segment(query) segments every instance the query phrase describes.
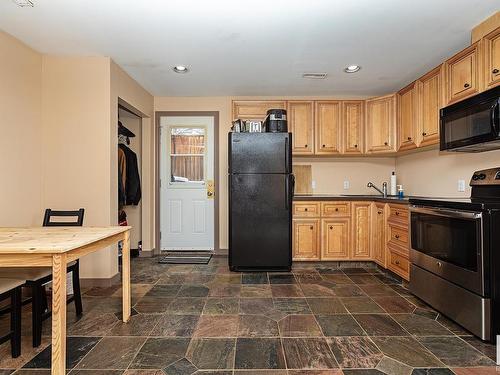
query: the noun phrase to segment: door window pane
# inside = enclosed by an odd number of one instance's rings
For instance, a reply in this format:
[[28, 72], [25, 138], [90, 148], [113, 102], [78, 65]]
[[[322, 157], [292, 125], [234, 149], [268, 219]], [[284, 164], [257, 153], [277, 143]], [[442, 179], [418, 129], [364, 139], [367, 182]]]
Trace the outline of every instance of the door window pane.
[[183, 183], [188, 182], [200, 183], [204, 182], [205, 176], [205, 153], [206, 149], [205, 140], [205, 129], [198, 127], [172, 127], [170, 135], [170, 144], [171, 182], [176, 182]]

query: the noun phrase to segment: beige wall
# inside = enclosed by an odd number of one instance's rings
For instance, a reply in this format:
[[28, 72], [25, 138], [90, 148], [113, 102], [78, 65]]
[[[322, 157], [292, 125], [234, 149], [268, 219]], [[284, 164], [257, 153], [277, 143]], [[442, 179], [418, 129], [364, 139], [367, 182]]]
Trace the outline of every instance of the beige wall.
[[[313, 177], [317, 184], [316, 193], [346, 194], [360, 194], [369, 192], [366, 187], [366, 183], [370, 180], [378, 185], [383, 181], [389, 181], [389, 177], [395, 166], [394, 158], [369, 158], [327, 159], [314, 159], [314, 162], [302, 158], [296, 159], [297, 163], [311, 164]], [[254, 97], [155, 97], [155, 111], [219, 111], [219, 185], [216, 190], [219, 196], [220, 227], [219, 232], [221, 249], [226, 249], [228, 245], [228, 229], [227, 170], [228, 166], [227, 159], [227, 134], [231, 126], [231, 100], [236, 99], [257, 99]], [[351, 182], [351, 190], [343, 191], [343, 182], [346, 177]], [[277, 97], [266, 97], [261, 99], [274, 99]], [[305, 99], [288, 97], [284, 99]], [[315, 97], [310, 100], [321, 99]]]
[[[110, 71], [110, 59], [102, 57], [87, 57], [81, 58], [44, 56], [42, 74], [42, 118], [43, 206], [58, 209], [85, 208], [85, 226], [105, 226], [111, 223], [109, 186], [111, 182], [110, 163], [110, 87], [109, 83]], [[82, 258], [82, 278], [108, 278], [114, 276], [117, 272], [116, 256], [111, 249], [106, 249]]]
[[42, 220], [41, 187], [41, 82], [42, 56], [16, 39], [5, 33], [0, 31], [0, 112], [1, 116], [0, 125], [0, 173], [1, 178], [0, 189], [0, 226], [27, 226], [40, 225]]
[[[468, 185], [473, 172], [477, 170], [500, 166], [500, 150], [474, 154], [472, 153], [441, 153], [436, 149], [419, 152], [396, 157], [396, 169], [398, 177], [398, 184], [403, 184], [406, 195], [414, 195], [440, 197], [470, 197], [470, 189]], [[458, 179], [464, 179], [466, 183], [466, 192], [457, 192]]]

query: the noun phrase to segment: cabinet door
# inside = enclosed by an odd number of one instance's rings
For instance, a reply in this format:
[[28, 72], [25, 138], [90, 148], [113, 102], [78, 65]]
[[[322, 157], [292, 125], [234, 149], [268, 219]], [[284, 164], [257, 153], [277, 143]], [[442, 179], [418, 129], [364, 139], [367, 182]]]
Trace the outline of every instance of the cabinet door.
[[373, 257], [374, 261], [383, 267], [386, 267], [386, 217], [385, 204], [380, 204], [376, 203], [378, 204], [374, 204], [373, 217]]
[[293, 219], [293, 260], [319, 260], [319, 219]]
[[259, 121], [263, 121], [267, 114], [267, 110], [272, 109], [286, 109], [286, 101], [265, 101], [243, 100], [239, 100], [237, 101], [233, 101], [232, 104], [233, 119], [254, 120]]
[[352, 252], [351, 257], [354, 259], [368, 259], [371, 257], [370, 244], [370, 236], [371, 232], [370, 228], [371, 220], [371, 203], [367, 202], [354, 202], [352, 205], [352, 210], [353, 214], [352, 219], [352, 239], [351, 246]]
[[315, 127], [316, 149], [316, 154], [337, 154], [340, 152], [341, 118], [341, 103], [338, 101], [317, 101], [315, 104]]
[[446, 92], [447, 104], [449, 104], [463, 99], [479, 92], [479, 42], [477, 42], [460, 52], [445, 62], [446, 70]]
[[364, 114], [364, 101], [342, 101], [342, 119], [341, 123], [344, 130], [342, 152], [346, 154], [359, 154], [363, 153], [364, 147], [364, 121], [365, 123]]
[[398, 117], [397, 115], [398, 141], [398, 150], [406, 150], [416, 148], [416, 138], [418, 122], [417, 121], [417, 110], [418, 106], [417, 97], [417, 87], [416, 82], [414, 82], [398, 92], [397, 97], [397, 109]]
[[419, 125], [418, 145], [419, 147], [431, 145], [439, 143], [439, 111], [442, 106], [443, 100], [443, 71], [442, 64], [419, 79], [418, 95], [419, 101]]
[[287, 115], [289, 131], [293, 133], [293, 144], [292, 153], [298, 155], [309, 155], [314, 154], [314, 141], [313, 143], [314, 135], [314, 107], [312, 101], [289, 101], [287, 107]]
[[322, 219], [321, 240], [321, 260], [335, 260], [348, 259], [349, 255], [349, 248], [350, 218], [338, 218], [334, 219]]
[[382, 97], [370, 99], [366, 101], [366, 109], [367, 113], [366, 120], [366, 133], [367, 153], [380, 153], [395, 152], [394, 136], [395, 130], [395, 95], [390, 95]]
[[496, 86], [500, 84], [500, 27], [495, 30], [487, 35], [483, 38], [484, 58], [485, 90]]

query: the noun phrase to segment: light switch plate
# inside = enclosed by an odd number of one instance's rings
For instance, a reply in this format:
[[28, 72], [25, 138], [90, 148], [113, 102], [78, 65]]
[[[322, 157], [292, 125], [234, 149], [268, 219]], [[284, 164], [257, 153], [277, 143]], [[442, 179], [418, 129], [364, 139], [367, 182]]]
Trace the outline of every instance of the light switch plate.
[[344, 180], [343, 186], [344, 190], [348, 190], [350, 187], [350, 182], [348, 180]]
[[316, 182], [317, 181], [313, 180], [312, 179], [311, 186], [313, 190], [316, 189]]
[[459, 192], [465, 192], [465, 180], [458, 180], [458, 184], [457, 188]]

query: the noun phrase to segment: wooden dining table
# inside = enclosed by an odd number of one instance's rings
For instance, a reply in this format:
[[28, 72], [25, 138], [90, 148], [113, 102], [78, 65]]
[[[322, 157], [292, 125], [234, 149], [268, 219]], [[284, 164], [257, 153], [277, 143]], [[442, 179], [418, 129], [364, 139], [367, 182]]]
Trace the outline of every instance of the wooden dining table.
[[21, 228], [0, 228], [0, 267], [52, 267], [52, 343], [51, 374], [64, 375], [66, 371], [66, 309], [67, 287], [66, 282], [67, 264], [84, 256], [119, 242], [123, 240], [122, 255], [122, 294], [123, 298], [122, 309], [122, 320], [128, 323], [131, 313], [130, 258], [130, 227], [124, 226], [113, 226], [111, 227], [43, 227]]

